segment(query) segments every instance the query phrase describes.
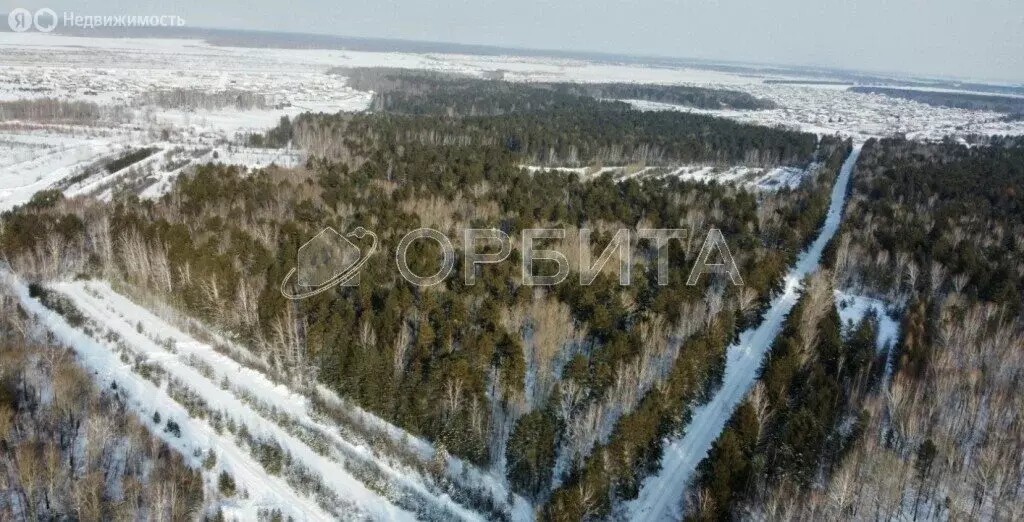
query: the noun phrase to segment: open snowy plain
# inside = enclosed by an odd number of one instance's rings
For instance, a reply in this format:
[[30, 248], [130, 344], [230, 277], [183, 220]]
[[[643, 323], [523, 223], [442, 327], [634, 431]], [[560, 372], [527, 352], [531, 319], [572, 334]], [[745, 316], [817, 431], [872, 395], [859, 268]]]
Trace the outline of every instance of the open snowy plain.
[[[344, 50], [223, 47], [188, 39], [94, 38], [32, 33], [0, 33], [0, 101], [51, 99], [89, 101], [102, 107], [102, 118], [87, 125], [47, 124], [0, 117], [0, 209], [26, 202], [31, 194], [71, 177], [91, 178], [85, 171], [137, 148], [156, 147], [161, 157], [150, 162], [146, 170], [106, 174], [104, 182], [90, 179], [91, 187], [108, 196], [118, 180], [132, 174], [130, 186], [143, 196], [158, 196], [184, 167], [196, 162], [217, 161], [253, 167], [298, 164], [302, 152], [242, 148], [241, 136], [273, 127], [282, 117], [306, 112], [366, 111], [373, 93], [349, 89], [343, 76], [327, 73], [330, 68], [378, 66], [438, 70], [481, 76], [499, 74], [511, 81], [631, 82], [691, 85], [737, 89], [774, 101], [780, 108], [761, 111], [700, 111], [745, 122], [792, 127], [821, 134], [843, 134], [857, 139], [901, 133], [915, 139], [940, 139], [947, 135], [1024, 134], [1024, 121], [1004, 121], [998, 113], [936, 107], [880, 95], [853, 93], [837, 85], [765, 83], [773, 74], [744, 74], [691, 68], [591, 62], [561, 58], [350, 51]], [[204, 108], [180, 108], [154, 102], [153, 94], [172, 90], [193, 93], [231, 93], [257, 102]], [[691, 179], [715, 179], [699, 166], [678, 166], [678, 174]], [[632, 104], [643, 110], [697, 110], [678, 106], [638, 101]], [[736, 178], [736, 170], [723, 172], [722, 182]], [[80, 186], [74, 193], [89, 193]]]

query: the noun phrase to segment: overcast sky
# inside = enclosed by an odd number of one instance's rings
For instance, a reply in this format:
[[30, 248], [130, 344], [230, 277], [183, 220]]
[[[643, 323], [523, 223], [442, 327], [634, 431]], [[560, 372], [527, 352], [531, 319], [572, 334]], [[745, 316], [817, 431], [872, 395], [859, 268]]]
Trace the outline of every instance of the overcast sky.
[[1024, 0], [642, 0], [615, 2], [608, 0], [359, 0], [40, 0], [24, 1], [0, 0], [6, 12], [15, 7], [65, 9], [80, 14], [172, 14], [182, 16], [190, 26], [303, 32], [351, 36], [382, 37], [517, 47], [592, 51], [752, 62], [832, 66], [858, 69], [1024, 82]]

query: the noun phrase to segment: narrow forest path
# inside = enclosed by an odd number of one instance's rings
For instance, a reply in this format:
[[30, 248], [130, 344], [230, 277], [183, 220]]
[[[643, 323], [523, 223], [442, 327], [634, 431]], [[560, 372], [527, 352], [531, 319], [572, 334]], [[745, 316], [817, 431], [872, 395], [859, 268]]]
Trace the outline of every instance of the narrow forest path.
[[802, 281], [818, 269], [823, 250], [838, 230], [845, 204], [850, 177], [861, 152], [861, 145], [857, 144], [844, 163], [832, 192], [831, 202], [824, 225], [814, 243], [801, 254], [786, 276], [783, 293], [775, 298], [759, 325], [743, 332], [738, 342], [728, 348], [726, 369], [722, 385], [711, 401], [695, 409], [693, 417], [682, 438], [671, 439], [666, 445], [659, 473], [644, 480], [638, 498], [627, 505], [627, 515], [630, 520], [643, 521], [679, 520], [682, 516], [680, 512], [681, 499], [698, 465], [706, 456], [736, 408], [744, 398], [757, 377], [763, 358], [780, 332], [785, 319], [799, 299]]

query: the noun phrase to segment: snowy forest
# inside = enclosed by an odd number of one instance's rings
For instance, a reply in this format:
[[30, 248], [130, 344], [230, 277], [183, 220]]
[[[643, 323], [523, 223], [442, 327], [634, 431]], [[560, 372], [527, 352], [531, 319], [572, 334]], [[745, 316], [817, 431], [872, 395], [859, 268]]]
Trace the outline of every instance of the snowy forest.
[[[723, 368], [723, 348], [738, 330], [756, 321], [786, 268], [814, 234], [823, 218], [838, 167], [849, 151], [849, 142], [683, 114], [644, 113], [598, 104], [589, 118], [622, 121], [622, 143], [597, 147], [592, 136], [613, 131], [595, 121], [580, 128], [579, 147], [592, 162], [591, 150], [620, 150], [611, 161], [658, 148], [649, 143], [664, 124], [690, 130], [687, 146], [665, 145], [671, 159], [732, 160], [752, 157], [751, 165], [776, 164], [799, 157], [804, 165], [817, 165], [801, 186], [760, 195], [730, 185], [686, 183], [669, 177], [622, 181], [607, 175], [591, 180], [557, 170], [534, 174], [520, 167], [541, 149], [496, 138], [513, 124], [525, 144], [559, 132], [544, 125], [577, 125], [569, 111], [558, 110], [519, 122], [371, 114], [363, 116], [303, 116], [267, 133], [321, 144], [339, 154], [315, 156], [299, 169], [268, 168], [251, 174], [234, 167], [208, 165], [181, 177], [160, 201], [127, 199], [108, 204], [44, 193], [4, 218], [2, 248], [14, 270], [32, 280], [90, 277], [122, 282], [133, 295], [162, 302], [231, 336], [256, 354], [256, 364], [279, 381], [308, 391], [316, 382], [453, 455], [500, 474], [546, 518], [605, 515], [616, 501], [635, 496], [635, 487], [658, 463], [660, 438], [684, 425], [686, 408], [712, 391]], [[657, 253], [641, 244], [633, 255], [633, 286], [620, 288], [615, 271], [602, 272], [589, 287], [578, 284], [582, 259], [572, 255], [568, 282], [548, 289], [525, 286], [515, 262], [481, 267], [476, 286], [467, 286], [457, 277], [431, 289], [410, 285], [386, 262], [368, 265], [358, 286], [325, 293], [293, 305], [282, 297], [277, 287], [295, 261], [298, 247], [326, 226], [348, 231], [359, 223], [372, 227], [387, 249], [381, 257], [393, 259], [399, 237], [421, 225], [445, 232], [461, 247], [460, 230], [474, 226], [498, 227], [513, 238], [512, 260], [521, 258], [519, 231], [539, 226], [567, 228], [564, 245], [577, 244], [581, 228], [595, 229], [592, 260], [619, 228], [689, 228], [688, 240], [670, 245], [671, 280], [666, 287], [655, 284]], [[685, 279], [711, 226], [723, 231], [747, 284], [735, 288], [718, 275], [700, 286], [686, 286]], [[437, 246], [419, 242], [409, 252], [410, 265], [422, 274], [438, 266]], [[469, 142], [423, 141], [394, 134], [396, 127], [425, 136], [465, 130], [479, 136]], [[581, 488], [594, 491], [593, 498], [568, 500]], [[617, 456], [616, 466], [599, 465], [609, 451]], [[459, 253], [455, 268], [460, 274], [465, 262]], [[760, 138], [748, 141], [736, 129]]]
[[[177, 429], [173, 418], [160, 422], [156, 412], [153, 427], [146, 425], [128, 409], [116, 386], [101, 390], [76, 362], [73, 352], [49, 339], [39, 325], [18, 306], [16, 298], [5, 292], [0, 298], [0, 452], [0, 520], [147, 520], [187, 521], [203, 515], [206, 502], [202, 477], [179, 453], [149, 431], [155, 429], [171, 433]], [[202, 455], [211, 468], [217, 455]], [[108, 491], [119, 491], [116, 497]]]
[[[1004, 138], [926, 143], [898, 138], [852, 140], [683, 112], [645, 112], [613, 98], [741, 110], [771, 109], [771, 102], [728, 90], [620, 84], [516, 83], [441, 74], [372, 69], [343, 71], [356, 86], [375, 91], [371, 112], [305, 113], [243, 138], [250, 147], [302, 149], [303, 165], [253, 169], [213, 162], [184, 170], [159, 198], [118, 191], [108, 201], [47, 190], [0, 216], [0, 252], [12, 279], [0, 301], [0, 520], [221, 520], [235, 499], [272, 493], [247, 490], [256, 471], [297, 494], [284, 500], [335, 518], [385, 518], [391, 507], [423, 520], [523, 519], [564, 521], [643, 519], [644, 490], [662, 479], [669, 443], [699, 430], [690, 421], [725, 388], [739, 400], [679, 497], [669, 500], [687, 520], [1017, 520], [1024, 516], [1024, 397], [1019, 391], [1024, 351], [1024, 141]], [[375, 232], [380, 250], [355, 282], [294, 302], [280, 291], [304, 244], [327, 227], [347, 233], [360, 225]], [[401, 237], [420, 226], [439, 230], [455, 245], [454, 277], [424, 288], [403, 279], [393, 264]], [[669, 280], [658, 285], [659, 252], [651, 240], [630, 244], [632, 285], [623, 286], [611, 262], [587, 285], [579, 278], [622, 229], [686, 229], [688, 235], [667, 245]], [[524, 229], [563, 228], [566, 237], [541, 243], [566, 253], [570, 276], [556, 287], [531, 287], [521, 271]], [[768, 190], [669, 175], [694, 165], [707, 169], [796, 170], [798, 182]], [[778, 320], [748, 391], [727, 385], [732, 348], [750, 340], [744, 333]], [[741, 287], [720, 273], [686, 284], [711, 228], [721, 231], [743, 278]], [[476, 266], [463, 253], [469, 228], [495, 228], [512, 238], [508, 262]], [[264, 107], [265, 98], [155, 90], [150, 101], [163, 106]], [[95, 118], [91, 106], [41, 102], [0, 107], [57, 121]], [[421, 275], [437, 272], [444, 258], [437, 244], [418, 240], [408, 250], [409, 267]], [[84, 344], [111, 347], [109, 374], [90, 373], [83, 346], [67, 346], [40, 319]], [[832, 214], [838, 229], [801, 281], [789, 281]], [[127, 150], [105, 167], [111, 173], [143, 161], [158, 149]], [[845, 294], [885, 305], [851, 320]], [[169, 398], [159, 406], [138, 406], [144, 394]], [[794, 306], [779, 316], [777, 304], [792, 295]], [[260, 512], [261, 519], [281, 520], [280, 512]], [[573, 249], [586, 235], [591, 252]]]
[[[855, 173], [843, 225], [826, 258], [827, 271], [813, 281], [775, 344], [752, 393], [736, 412], [701, 469], [700, 479], [687, 505], [694, 520], [755, 517], [791, 519], [1017, 520], [1024, 515], [1024, 399], [1018, 389], [1024, 369], [1024, 325], [1020, 314], [1024, 275], [1024, 201], [1019, 190], [1024, 177], [1024, 144], [1018, 139], [990, 138], [984, 146], [968, 147], [952, 142], [928, 144], [893, 138], [868, 141]], [[902, 319], [899, 342], [877, 349], [878, 315], [869, 314], [858, 324], [841, 324], [831, 292], [835, 288], [858, 291], [885, 300]]]

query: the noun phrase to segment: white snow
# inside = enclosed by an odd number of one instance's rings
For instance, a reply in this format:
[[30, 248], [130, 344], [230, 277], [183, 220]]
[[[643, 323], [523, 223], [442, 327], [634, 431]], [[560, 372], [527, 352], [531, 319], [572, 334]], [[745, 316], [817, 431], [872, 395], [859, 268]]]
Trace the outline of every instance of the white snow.
[[271, 75], [287, 68], [309, 71], [323, 70], [328, 66], [351, 67], [386, 67], [439, 70], [479, 76], [489, 72], [502, 71], [508, 79], [515, 81], [550, 81], [723, 84], [737, 85], [759, 83], [761, 77], [687, 67], [672, 67], [601, 63], [565, 58], [517, 56], [486, 56], [436, 53], [374, 52], [344, 50], [219, 47], [198, 40], [172, 39], [92, 38], [33, 33], [0, 33], [0, 50], [11, 63], [37, 65], [48, 62], [34, 60], [41, 54], [78, 66], [96, 64], [104, 67], [143, 70], [169, 69], [182, 62], [196, 69], [203, 65], [208, 71], [255, 72]]
[[894, 353], [893, 349], [898, 341], [900, 333], [900, 322], [889, 310], [884, 301], [866, 296], [848, 293], [836, 290], [835, 295], [835, 302], [844, 328], [852, 328], [862, 320], [869, 312], [873, 311], [878, 319], [878, 330], [876, 340], [876, 350], [880, 352], [887, 349], [883, 381], [887, 384], [892, 376]]
[[785, 187], [792, 189], [797, 188], [803, 180], [818, 168], [819, 164], [812, 164], [805, 168], [786, 166], [769, 169], [745, 166], [720, 167], [700, 165], [680, 167], [667, 174], [684, 180], [702, 182], [714, 182], [744, 186], [752, 190], [769, 191], [779, 190]]
[[637, 499], [628, 504], [630, 520], [641, 521], [677, 520], [683, 517], [679, 511], [683, 495], [699, 463], [705, 457], [735, 409], [743, 399], [756, 378], [764, 356], [781, 330], [785, 318], [798, 301], [803, 279], [817, 270], [822, 251], [838, 229], [845, 200], [846, 191], [850, 176], [861, 150], [858, 144], [844, 163], [832, 193], [831, 203], [825, 223], [819, 235], [809, 249], [803, 252], [786, 277], [783, 293], [775, 298], [759, 326], [742, 333], [739, 341], [728, 349], [726, 367], [722, 387], [709, 402], [695, 409], [693, 417], [682, 438], [667, 441], [659, 473], [646, 479]]
[[[327, 73], [334, 67], [392, 67], [456, 72], [479, 77], [499, 72], [511, 81], [627, 82], [731, 88], [774, 101], [780, 108], [760, 111], [704, 110], [636, 100], [625, 100], [642, 110], [677, 110], [709, 114], [756, 124], [795, 128], [824, 135], [838, 133], [858, 139], [901, 133], [915, 139], [938, 139], [947, 135], [1024, 133], [1024, 122], [1004, 122], [998, 113], [934, 107], [908, 100], [850, 92], [832, 85], [762, 83], [765, 78], [779, 76], [771, 71], [737, 74], [688, 67], [602, 63], [562, 58], [350, 51], [323, 49], [286, 49], [219, 47], [197, 40], [76, 37], [36, 33], [0, 33], [0, 51], [4, 58], [0, 73], [0, 100], [51, 98], [92, 101], [106, 111], [102, 122], [90, 125], [42, 124], [27, 122], [0, 122], [0, 210], [28, 201], [32, 194], [80, 172], [83, 167], [117, 151], [157, 141], [188, 148], [220, 148], [237, 141], [242, 134], [265, 131], [282, 117], [306, 112], [365, 111], [373, 94], [349, 88], [345, 76]], [[145, 94], [170, 88], [211, 92], [240, 91], [264, 97], [267, 109], [169, 109], [139, 104]], [[679, 176], [697, 180], [741, 181], [757, 191], [797, 185], [804, 175], [793, 167], [766, 172], [735, 166], [720, 171], [703, 166], [675, 166]], [[252, 167], [299, 164], [301, 154], [247, 151], [223, 155], [220, 161]], [[144, 197], [158, 197], [182, 168], [157, 169], [142, 187]], [[574, 169], [582, 175], [621, 172], [622, 179], [662, 174], [664, 170], [648, 167], [638, 170], [607, 167], [600, 169]], [[101, 195], [107, 197], [115, 190], [104, 181], [88, 180], [104, 187]]]
[[156, 145], [156, 151], [146, 158], [133, 164], [112, 173], [104, 174], [97, 176], [91, 176], [87, 179], [70, 187], [64, 191], [65, 196], [72, 197], [79, 195], [92, 194], [105, 185], [108, 185], [123, 177], [131, 171], [137, 169], [150, 165], [156, 164], [160, 159], [165, 150]]
[[222, 163], [230, 165], [237, 165], [252, 168], [262, 168], [273, 164], [282, 167], [296, 167], [302, 163], [303, 157], [301, 151], [292, 149], [266, 149], [242, 147], [234, 147], [230, 149], [221, 148], [217, 149], [217, 159], [210, 157], [206, 159], [215, 163]]
[[885, 303], [881, 300], [861, 295], [852, 294], [836, 290], [835, 295], [835, 300], [842, 324], [846, 327], [857, 324], [872, 310], [878, 318], [878, 329], [876, 341], [876, 347], [879, 351], [895, 345], [899, 338], [900, 330], [900, 322], [890, 314]]
[[[225, 470], [234, 475], [239, 491], [248, 491], [249, 499], [239, 502], [228, 511], [244, 520], [256, 520], [258, 509], [271, 507], [281, 509], [283, 513], [302, 521], [331, 519], [312, 500], [298, 495], [280, 478], [268, 476], [262, 467], [244, 450], [238, 447], [229, 435], [220, 435], [206, 423], [192, 419], [184, 408], [167, 395], [165, 391], [137, 375], [110, 350], [83, 332], [70, 326], [65, 319], [29, 296], [27, 287], [12, 274], [4, 270], [0, 275], [0, 279], [19, 300], [26, 311], [34, 315], [57, 340], [67, 345], [75, 352], [80, 363], [95, 379], [97, 386], [107, 388], [116, 382], [118, 389], [128, 397], [130, 406], [152, 433], [174, 448], [194, 467], [201, 466], [193, 450], [214, 450], [218, 457], [218, 466], [213, 473]], [[164, 419], [173, 419], [181, 428], [181, 438], [168, 434], [152, 420], [153, 412], [159, 412]]]
[[741, 122], [769, 126], [781, 126], [822, 135], [838, 134], [860, 140], [904, 133], [908, 139], [939, 140], [946, 136], [987, 135], [1024, 135], [1024, 122], [1002, 122], [1003, 114], [994, 112], [930, 106], [916, 101], [874, 94], [863, 94], [821, 85], [765, 84], [750, 84], [737, 87], [754, 96], [771, 100], [778, 105], [777, 109], [752, 111], [698, 109], [690, 107], [639, 100], [622, 100], [641, 110], [690, 112], [733, 119]]
[[[858, 139], [901, 133], [916, 139], [938, 139], [946, 135], [1024, 133], [1024, 122], [1001, 122], [1001, 114], [934, 107], [908, 100], [850, 92], [835, 86], [762, 83], [764, 75], [743, 75], [692, 68], [599, 63], [561, 58], [365, 52], [316, 49], [255, 49], [213, 46], [197, 40], [88, 38], [35, 33], [0, 33], [0, 101], [46, 97], [93, 101], [105, 108], [124, 107], [126, 120], [106, 121], [94, 126], [50, 125], [0, 121], [0, 211], [27, 202], [36, 191], [52, 187], [88, 166], [132, 148], [159, 141], [162, 150], [146, 164], [160, 164], [159, 156], [176, 147], [199, 152], [188, 164], [210, 161], [216, 149], [219, 161], [253, 167], [301, 164], [302, 152], [249, 149], [228, 145], [242, 133], [266, 130], [284, 116], [307, 112], [363, 111], [368, 107], [372, 93], [351, 90], [343, 76], [327, 73], [328, 68], [378, 66], [451, 71], [477, 76], [500, 71], [511, 81], [634, 82], [733, 88], [775, 101], [780, 108], [766, 111], [703, 110], [635, 100], [628, 102], [644, 110], [678, 110], [710, 114], [749, 123], [796, 128], [820, 134], [840, 134]], [[631, 504], [633, 518], [647, 520], [675, 516], [680, 496], [696, 467], [751, 384], [763, 356], [797, 298], [801, 279], [815, 270], [822, 247], [835, 232], [842, 195], [860, 148], [849, 157], [834, 191], [827, 222], [817, 240], [786, 276], [784, 293], [776, 298], [761, 325], [742, 334], [739, 343], [729, 348], [725, 382], [710, 404], [699, 407], [684, 436], [667, 446], [661, 474], [646, 481], [638, 500]], [[175, 110], [134, 106], [133, 101], [144, 92], [168, 88], [220, 91], [234, 89], [264, 95], [280, 108], [260, 110]], [[809, 170], [787, 167], [767, 170], [738, 166], [677, 165], [666, 174], [692, 180], [737, 183], [762, 191], [799, 184]], [[98, 321], [124, 329], [117, 316], [134, 317], [145, 310], [119, 301], [101, 288], [92, 290], [105, 299], [92, 305]], [[173, 179], [187, 167], [171, 161], [158, 167], [141, 195], [155, 198], [167, 191]], [[504, 481], [450, 457], [447, 468], [487, 485], [497, 498], [508, 490]], [[308, 415], [294, 396], [271, 385], [258, 389], [260, 399]], [[98, 190], [107, 198], [122, 172], [80, 182], [68, 195]], [[666, 169], [644, 168], [627, 174], [625, 168], [565, 169], [585, 176], [621, 172], [622, 179], [665, 174]], [[78, 333], [76, 348], [96, 359], [110, 350]], [[880, 346], [897, 338], [899, 325], [881, 313]], [[138, 350], [160, 349], [129, 324], [125, 335]], [[881, 304], [851, 295], [853, 306], [844, 314], [844, 321]], [[88, 307], [92, 298], [80, 282], [60, 287]], [[528, 502], [513, 496], [514, 514], [520, 520], [533, 518]], [[303, 505], [300, 500], [293, 512], [306, 519], [324, 515], [315, 504]], [[292, 502], [287, 492], [276, 491], [277, 484], [262, 485], [271, 502]], [[133, 386], [155, 398], [171, 400], [143, 380]], [[366, 510], [385, 509], [387, 503], [369, 491]], [[132, 379], [130, 368], [112, 367], [105, 370]], [[207, 425], [191, 421], [189, 433], [200, 433]], [[194, 353], [203, 357], [215, 352], [198, 344]], [[414, 440], [426, 455], [434, 451], [427, 442]], [[60, 330], [59, 318], [49, 313], [47, 324]], [[314, 455], [308, 457], [319, 466], [336, 466]], [[346, 491], [357, 486], [343, 480], [336, 485]], [[212, 398], [229, 400], [203, 386]], [[114, 316], [104, 307], [116, 301]], [[236, 465], [247, 465], [244, 450]]]

